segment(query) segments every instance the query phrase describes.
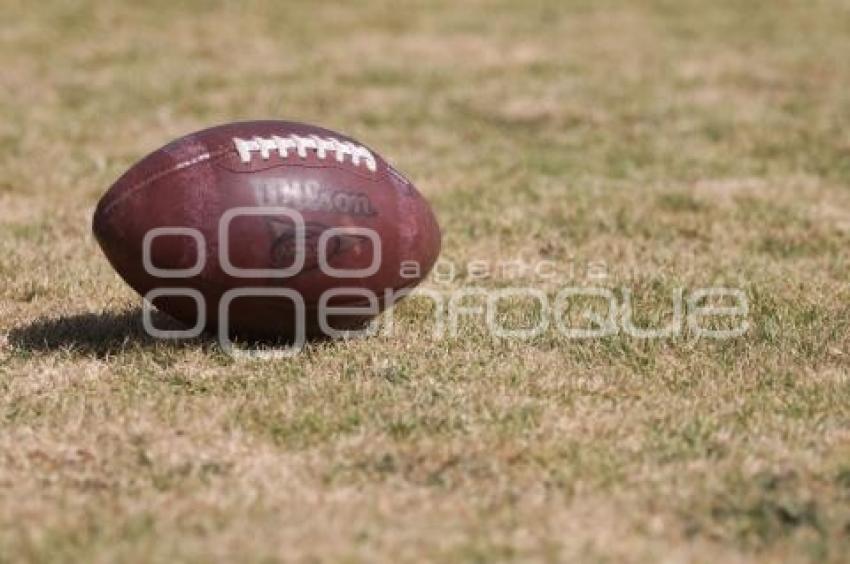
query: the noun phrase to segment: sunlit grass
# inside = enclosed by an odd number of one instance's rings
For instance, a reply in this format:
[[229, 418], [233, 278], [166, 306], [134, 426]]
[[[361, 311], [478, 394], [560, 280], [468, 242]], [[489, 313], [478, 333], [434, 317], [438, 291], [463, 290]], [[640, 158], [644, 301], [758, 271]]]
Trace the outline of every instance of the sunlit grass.
[[[357, 4], [156, 2], [125, 5], [5, 2], [0, 34], [0, 299], [0, 561], [264, 561], [280, 559], [382, 561], [534, 559], [596, 561], [655, 561], [664, 557], [703, 561], [842, 560], [850, 550], [850, 285], [850, 134], [850, 38], [843, 27], [850, 13], [839, 0], [761, 3], [673, 1], [420, 2], [374, 1]], [[579, 341], [552, 330], [524, 341], [493, 338], [478, 319], [463, 319], [457, 334], [433, 338], [429, 303], [413, 300], [397, 307], [395, 334], [348, 342], [315, 342], [291, 361], [235, 362], [210, 338], [172, 344], [147, 338], [139, 324], [137, 299], [112, 271], [89, 234], [90, 212], [101, 193], [134, 161], [176, 136], [217, 123], [259, 117], [305, 120], [348, 133], [375, 148], [413, 179], [433, 204], [444, 231], [443, 258], [457, 266], [454, 280], [427, 286], [445, 292], [472, 285], [492, 289], [531, 284], [551, 297], [566, 284], [633, 292], [636, 324], [658, 327], [670, 317], [674, 292], [709, 286], [741, 288], [748, 298], [750, 331], [728, 342], [696, 338], [686, 330], [671, 340], [641, 340], [624, 334]], [[556, 275], [474, 276], [479, 261], [554, 262]], [[528, 300], [506, 300], [499, 320], [522, 325], [540, 320]]]

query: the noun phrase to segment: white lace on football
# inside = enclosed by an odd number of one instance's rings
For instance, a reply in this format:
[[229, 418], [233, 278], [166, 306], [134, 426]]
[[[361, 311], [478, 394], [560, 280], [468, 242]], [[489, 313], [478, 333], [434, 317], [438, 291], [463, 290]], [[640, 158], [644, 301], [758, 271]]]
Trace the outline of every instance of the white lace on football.
[[276, 136], [266, 137], [256, 136], [250, 139], [233, 138], [234, 145], [243, 163], [249, 163], [253, 157], [254, 153], [258, 153], [263, 160], [269, 159], [272, 153], [276, 153], [282, 158], [287, 158], [291, 150], [300, 158], [307, 158], [308, 151], [314, 151], [318, 159], [326, 159], [329, 152], [334, 154], [337, 162], [344, 162], [348, 155], [354, 166], [360, 166], [363, 162], [370, 171], [375, 172], [377, 167], [375, 158], [369, 150], [362, 146], [331, 137], [325, 138], [314, 135], [307, 137], [293, 134], [285, 137]]

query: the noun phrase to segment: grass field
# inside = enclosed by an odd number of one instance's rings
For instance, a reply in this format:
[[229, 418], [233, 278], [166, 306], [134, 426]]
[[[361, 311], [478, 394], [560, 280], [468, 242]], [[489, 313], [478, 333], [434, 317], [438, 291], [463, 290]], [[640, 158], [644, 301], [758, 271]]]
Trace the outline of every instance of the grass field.
[[[200, 2], [76, 3], [0, 0], [0, 450], [0, 562], [230, 561], [323, 560], [382, 562], [433, 560], [735, 561], [845, 561], [850, 551], [850, 188], [850, 5], [840, 0], [716, 1], [652, 0], [357, 2]], [[453, 282], [429, 288], [529, 286], [552, 292], [566, 285], [597, 285], [634, 292], [641, 322], [658, 324], [670, 316], [672, 291], [712, 286], [742, 288], [749, 302], [748, 333], [735, 339], [613, 337], [577, 341], [551, 331], [527, 341], [494, 339], [471, 317], [457, 336], [431, 339], [428, 304], [420, 299], [398, 306], [394, 336], [315, 344], [290, 361], [236, 362], [210, 340], [170, 343], [147, 339], [139, 325], [138, 299], [111, 270], [88, 231], [94, 203], [124, 169], [170, 139], [212, 124], [261, 116], [308, 121], [349, 133], [377, 149], [413, 179], [433, 204], [444, 231], [443, 259], [460, 266]], [[469, 261], [553, 261], [558, 277], [469, 277]], [[506, 304], [504, 317], [528, 321], [535, 314], [522, 300]], [[604, 277], [588, 278], [588, 264], [604, 265]]]

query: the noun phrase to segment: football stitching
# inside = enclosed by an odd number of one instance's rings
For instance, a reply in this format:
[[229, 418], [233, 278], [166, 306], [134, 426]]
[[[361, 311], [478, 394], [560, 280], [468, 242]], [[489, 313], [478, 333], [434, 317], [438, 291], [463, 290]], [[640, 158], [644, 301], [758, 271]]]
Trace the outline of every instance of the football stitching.
[[291, 134], [285, 137], [274, 135], [270, 137], [255, 136], [250, 139], [234, 137], [233, 142], [242, 163], [250, 163], [257, 152], [262, 160], [268, 160], [273, 152], [281, 158], [288, 158], [290, 151], [294, 151], [296, 155], [302, 159], [307, 158], [308, 150], [314, 152], [318, 159], [323, 160], [327, 158], [329, 153], [334, 153], [337, 162], [343, 163], [348, 155], [353, 165], [359, 167], [362, 161], [372, 173], [377, 172], [377, 162], [373, 154], [367, 149], [361, 145], [331, 137], [324, 138], [317, 135], [305, 136]]
[[[294, 150], [301, 159], [306, 159], [308, 149], [315, 151], [318, 159], [324, 160], [329, 152], [334, 152], [338, 163], [344, 162], [346, 155], [350, 155], [352, 164], [358, 168], [363, 160], [367, 169], [374, 173], [377, 169], [377, 162], [373, 154], [366, 147], [350, 142], [345, 142], [333, 137], [324, 138], [314, 135], [307, 137], [292, 134], [286, 137], [273, 136], [269, 138], [256, 136], [249, 140], [234, 137], [233, 142], [241, 161], [245, 163], [251, 162], [254, 151], [258, 152], [263, 160], [269, 160], [271, 152], [275, 152], [282, 158], [288, 157], [289, 150]], [[118, 198], [109, 203], [102, 212], [105, 216], [111, 209], [143, 187], [171, 174], [203, 162], [211, 161], [232, 151], [232, 147], [224, 146], [200, 154], [190, 159], [182, 161], [167, 168], [156, 171], [130, 187]]]

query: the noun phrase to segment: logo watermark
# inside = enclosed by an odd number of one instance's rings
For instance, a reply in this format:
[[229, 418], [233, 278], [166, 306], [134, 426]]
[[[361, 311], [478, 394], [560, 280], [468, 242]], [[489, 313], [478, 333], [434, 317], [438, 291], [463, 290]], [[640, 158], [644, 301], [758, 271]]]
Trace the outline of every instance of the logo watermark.
[[[378, 335], [391, 336], [395, 332], [394, 304], [410, 295], [430, 302], [429, 333], [433, 339], [456, 338], [474, 327], [495, 339], [530, 340], [552, 335], [574, 341], [625, 336], [636, 339], [673, 339], [685, 336], [706, 339], [729, 339], [743, 336], [749, 329], [749, 300], [744, 290], [728, 287], [671, 288], [662, 301], [665, 318], [651, 323], [637, 321], [635, 292], [626, 287], [612, 288], [600, 283], [608, 277], [604, 260], [585, 264], [586, 283], [579, 285], [557, 284], [564, 274], [555, 261], [475, 260], [460, 266], [440, 260], [430, 275], [435, 288], [388, 288], [377, 291], [350, 282], [371, 277], [382, 269], [382, 241], [377, 231], [363, 227], [333, 227], [324, 229], [308, 250], [308, 226], [300, 212], [280, 205], [233, 208], [222, 216], [218, 226], [217, 259], [222, 270], [233, 278], [246, 281], [244, 286], [225, 291], [217, 304], [207, 304], [207, 298], [187, 281], [205, 272], [208, 244], [200, 230], [182, 227], [161, 227], [152, 230], [144, 237], [142, 255], [146, 274], [168, 282], [144, 295], [143, 324], [148, 334], [158, 339], [188, 339], [198, 337], [207, 326], [210, 312], [215, 312], [218, 341], [225, 352], [237, 358], [272, 359], [293, 356], [302, 350], [308, 338], [308, 327], [318, 326], [321, 333], [330, 337], [346, 339]], [[289, 223], [286, 244], [289, 265], [272, 268], [247, 268], [235, 266], [230, 255], [231, 225], [237, 218], [259, 216]], [[280, 329], [291, 339], [285, 346], [243, 348], [231, 339], [233, 301], [256, 298], [279, 301], [287, 313]], [[185, 236], [194, 240], [197, 256], [191, 268], [163, 269], [153, 265], [153, 243], [160, 237]], [[182, 330], [159, 330], [152, 324], [153, 301], [162, 298], [191, 298], [195, 308], [195, 326]], [[332, 266], [330, 249], [336, 237], [355, 237], [370, 244], [371, 254], [368, 265], [346, 269]], [[302, 273], [308, 256], [314, 258], [309, 267], [332, 279], [345, 279], [347, 284], [325, 290], [308, 306], [302, 293], [286, 285], [286, 280]], [[421, 265], [407, 260], [398, 267], [398, 279], [421, 279]], [[490, 279], [533, 281], [522, 285], [494, 288], [475, 285]], [[347, 318], [354, 320], [372, 319], [360, 328], [338, 328], [332, 322]], [[258, 280], [277, 280], [276, 286], [259, 285]], [[511, 323], [510, 317], [522, 317], [521, 323]], [[383, 308], [389, 309], [383, 316], [377, 317]], [[571, 273], [575, 274], [576, 264], [570, 264]]]

